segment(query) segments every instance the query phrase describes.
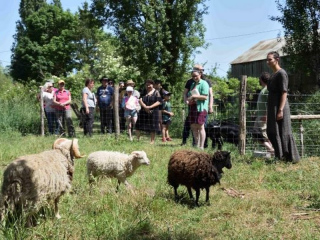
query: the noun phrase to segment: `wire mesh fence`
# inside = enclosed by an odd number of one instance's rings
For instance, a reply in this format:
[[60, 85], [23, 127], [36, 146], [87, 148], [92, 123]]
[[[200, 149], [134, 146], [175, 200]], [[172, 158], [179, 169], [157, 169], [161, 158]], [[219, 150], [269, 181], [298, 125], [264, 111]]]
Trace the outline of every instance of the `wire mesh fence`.
[[[310, 94], [289, 94], [288, 98], [290, 105], [292, 120], [292, 129], [295, 140], [300, 153], [302, 153], [303, 157], [320, 156], [320, 148], [319, 150], [320, 140], [319, 132], [320, 126], [320, 93]], [[235, 95], [231, 95], [222, 100], [215, 98], [214, 109], [214, 113], [209, 115], [207, 122], [206, 129], [208, 141], [208, 146], [216, 148], [220, 145], [227, 144], [232, 144], [236, 146], [239, 144], [239, 96]], [[256, 109], [257, 93], [246, 93], [246, 125], [247, 129], [246, 142], [246, 153], [251, 153], [255, 151], [265, 151], [264, 147], [256, 140], [254, 135], [251, 130], [257, 115]], [[188, 114], [188, 106], [172, 106], [172, 111], [174, 115], [171, 119], [171, 124], [169, 128], [170, 136], [176, 139], [182, 139], [184, 123]], [[113, 119], [112, 128], [111, 134], [115, 133], [115, 122], [119, 120], [120, 134], [127, 134], [127, 128], [125, 119], [123, 114], [123, 110], [119, 107], [119, 119]], [[99, 111], [95, 111], [95, 120], [93, 130], [93, 134], [101, 134], [100, 121], [100, 116]], [[78, 112], [74, 109], [75, 115], [73, 113], [74, 125], [78, 127], [77, 134], [81, 134], [81, 119]], [[304, 116], [304, 119], [298, 118], [293, 118], [296, 116]], [[161, 133], [159, 130], [158, 133], [161, 139]], [[219, 139], [223, 139], [221, 143]]]

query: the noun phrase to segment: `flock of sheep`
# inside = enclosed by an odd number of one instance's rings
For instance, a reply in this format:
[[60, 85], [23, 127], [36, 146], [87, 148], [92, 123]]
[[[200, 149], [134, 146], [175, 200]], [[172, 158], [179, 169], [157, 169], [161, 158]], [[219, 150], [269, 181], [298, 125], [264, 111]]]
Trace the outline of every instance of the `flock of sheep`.
[[[0, 219], [2, 220], [9, 216], [16, 215], [20, 217], [23, 213], [30, 218], [39, 211], [39, 209], [47, 203], [54, 202], [54, 211], [56, 218], [60, 218], [58, 203], [61, 196], [70, 190], [74, 171], [74, 159], [85, 157], [79, 153], [78, 139], [73, 139], [59, 138], [54, 142], [52, 150], [46, 151], [36, 154], [24, 156], [18, 158], [8, 165], [3, 174], [0, 201]], [[199, 152], [184, 150], [179, 150], [171, 155], [168, 166], [168, 183], [174, 187], [175, 197], [178, 198], [177, 189], [179, 185], [186, 185], [190, 198], [193, 198], [191, 190], [193, 188], [196, 192], [196, 204], [197, 206], [201, 189], [206, 188], [206, 201], [209, 200], [209, 187], [220, 182], [221, 174], [223, 173], [222, 168], [231, 168], [230, 152], [219, 151], [211, 155], [203, 152]], [[149, 165], [150, 161], [144, 151], [135, 151], [130, 154], [108, 151], [98, 151], [90, 154], [87, 160], [87, 172], [90, 185], [100, 176], [104, 176], [113, 177], [118, 179], [117, 190], [121, 182], [130, 188], [130, 185], [126, 179], [132, 175], [140, 165]], [[33, 222], [27, 223], [29, 225], [33, 225]]]

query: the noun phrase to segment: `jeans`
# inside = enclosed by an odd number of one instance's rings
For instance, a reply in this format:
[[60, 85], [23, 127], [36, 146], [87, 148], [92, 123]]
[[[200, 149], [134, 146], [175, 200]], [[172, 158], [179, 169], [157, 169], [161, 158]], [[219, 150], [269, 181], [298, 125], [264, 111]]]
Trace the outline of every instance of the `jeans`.
[[83, 109], [83, 113], [82, 113], [84, 117], [83, 127], [84, 131], [84, 135], [89, 135], [91, 137], [92, 135], [94, 119], [94, 109], [96, 108], [90, 107], [89, 108], [89, 114], [86, 114], [85, 109]]
[[109, 133], [112, 133], [113, 129], [113, 108], [109, 107], [105, 108], [100, 108], [100, 115], [101, 129], [101, 133], [104, 134], [105, 134], [106, 127]]
[[48, 125], [48, 130], [50, 134], [54, 134], [55, 133], [55, 129], [56, 125], [55, 125], [57, 121], [56, 120], [55, 112], [46, 112], [46, 116]]
[[68, 129], [68, 136], [71, 137], [75, 137], [75, 130], [73, 124], [72, 118], [72, 114], [71, 109], [67, 110], [56, 110], [56, 118], [57, 118], [60, 129], [60, 134], [65, 134], [65, 121]]

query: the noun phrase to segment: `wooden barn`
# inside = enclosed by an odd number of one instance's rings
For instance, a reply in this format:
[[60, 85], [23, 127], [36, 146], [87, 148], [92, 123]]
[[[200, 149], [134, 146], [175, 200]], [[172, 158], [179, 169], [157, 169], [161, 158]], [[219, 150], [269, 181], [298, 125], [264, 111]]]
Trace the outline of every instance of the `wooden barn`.
[[283, 53], [282, 49], [285, 44], [285, 38], [277, 38], [261, 41], [248, 50], [231, 62], [231, 77], [238, 78], [240, 79], [242, 75], [246, 75], [249, 77], [259, 77], [262, 72], [267, 72], [272, 73], [268, 66], [266, 61], [267, 53], [273, 51], [277, 51], [280, 55], [280, 64], [282, 68], [286, 70], [289, 76], [289, 88], [290, 92], [297, 92], [308, 93], [313, 91], [318, 88], [316, 82], [311, 79], [299, 75], [288, 71], [289, 68], [287, 67], [290, 61], [290, 57]]

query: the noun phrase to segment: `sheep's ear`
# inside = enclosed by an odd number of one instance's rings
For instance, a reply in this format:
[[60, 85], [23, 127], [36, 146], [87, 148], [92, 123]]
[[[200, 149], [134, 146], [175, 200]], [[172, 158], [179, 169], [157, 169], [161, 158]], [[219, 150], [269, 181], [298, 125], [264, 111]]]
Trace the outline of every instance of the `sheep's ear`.
[[136, 157], [140, 156], [139, 155], [139, 152], [137, 151], [132, 151], [134, 152], [130, 153]]
[[60, 147], [60, 145], [67, 141], [70, 141], [68, 139], [64, 138], [59, 138], [55, 140], [53, 144], [52, 149], [56, 149]]

